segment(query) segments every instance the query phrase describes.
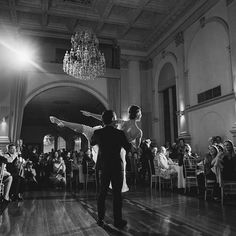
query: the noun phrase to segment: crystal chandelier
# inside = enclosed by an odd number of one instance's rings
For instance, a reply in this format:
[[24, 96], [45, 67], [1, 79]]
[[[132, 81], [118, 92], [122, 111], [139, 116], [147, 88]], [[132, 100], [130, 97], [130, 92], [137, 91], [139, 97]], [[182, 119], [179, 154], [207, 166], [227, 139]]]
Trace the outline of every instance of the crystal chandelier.
[[76, 32], [71, 38], [71, 42], [72, 46], [70, 52], [71, 53], [66, 52], [63, 61], [63, 70], [68, 74], [76, 78], [83, 80], [89, 80], [94, 79], [105, 74], [105, 59], [104, 54], [99, 51], [98, 47], [99, 43], [96, 35], [87, 29], [84, 29], [79, 32]]

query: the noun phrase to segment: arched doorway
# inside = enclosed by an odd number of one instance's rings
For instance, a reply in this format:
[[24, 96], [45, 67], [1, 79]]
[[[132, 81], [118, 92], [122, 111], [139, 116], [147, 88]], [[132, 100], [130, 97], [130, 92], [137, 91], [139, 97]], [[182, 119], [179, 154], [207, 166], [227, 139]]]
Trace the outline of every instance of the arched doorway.
[[83, 89], [78, 87], [68, 86], [59, 86], [55, 87], [51, 87], [41, 91], [40, 93], [36, 93], [36, 95], [29, 100], [25, 107], [23, 117], [22, 127], [21, 132], [21, 136], [25, 144], [32, 143], [37, 144], [41, 146], [41, 150], [43, 150], [43, 137], [48, 134], [50, 134], [55, 137], [63, 137], [66, 143], [66, 148], [70, 150], [74, 149], [74, 140], [75, 132], [66, 128], [62, 128], [58, 127], [50, 122], [49, 116], [54, 116], [67, 121], [76, 123], [80, 123], [89, 126], [93, 126], [100, 125], [100, 122], [91, 117], [87, 117], [82, 114], [80, 110], [87, 110], [96, 113], [101, 114], [106, 108], [103, 102], [100, 101], [97, 96]]
[[60, 136], [57, 138], [57, 150], [67, 149], [66, 148], [66, 142], [64, 138]]
[[168, 62], [163, 65], [159, 75], [158, 85], [158, 89], [160, 100], [159, 98], [160, 103], [159, 106], [161, 111], [160, 116], [163, 122], [164, 140], [165, 143], [169, 142], [172, 143], [175, 141], [178, 136], [177, 115], [176, 113], [177, 111], [176, 86], [176, 83], [175, 78], [176, 78], [174, 69], [173, 65], [169, 62]]

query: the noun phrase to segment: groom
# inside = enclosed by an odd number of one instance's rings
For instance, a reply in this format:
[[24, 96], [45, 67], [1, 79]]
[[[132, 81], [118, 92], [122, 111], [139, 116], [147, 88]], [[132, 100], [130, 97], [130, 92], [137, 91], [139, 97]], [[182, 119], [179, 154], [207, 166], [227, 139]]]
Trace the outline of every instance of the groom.
[[122, 219], [122, 200], [121, 191], [123, 182], [122, 161], [120, 154], [122, 146], [127, 152], [131, 149], [131, 145], [128, 141], [123, 131], [116, 129], [113, 124], [116, 119], [116, 114], [111, 110], [106, 110], [102, 115], [102, 119], [104, 126], [103, 128], [94, 131], [94, 133], [91, 139], [91, 145], [98, 145], [100, 154], [101, 178], [101, 186], [99, 195], [97, 203], [98, 215], [98, 222], [97, 222], [99, 226], [104, 226], [105, 208], [105, 201], [110, 182], [110, 180], [112, 184], [113, 202], [113, 208], [114, 226], [118, 228], [123, 228], [128, 222]]

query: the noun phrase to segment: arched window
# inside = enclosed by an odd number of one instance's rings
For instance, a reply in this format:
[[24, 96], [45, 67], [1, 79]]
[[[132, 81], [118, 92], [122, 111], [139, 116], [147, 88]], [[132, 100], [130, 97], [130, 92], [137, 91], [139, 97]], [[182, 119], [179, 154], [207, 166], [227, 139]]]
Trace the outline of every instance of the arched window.
[[60, 136], [59, 136], [57, 140], [57, 150], [67, 149], [66, 148], [66, 143], [65, 139]]
[[51, 152], [53, 148], [54, 150], [55, 146], [55, 139], [52, 135], [48, 134], [49, 135], [45, 135], [43, 141], [43, 152], [46, 153]]
[[75, 151], [79, 152], [81, 149], [81, 137], [79, 136], [77, 137], [75, 137], [74, 142], [74, 151]]

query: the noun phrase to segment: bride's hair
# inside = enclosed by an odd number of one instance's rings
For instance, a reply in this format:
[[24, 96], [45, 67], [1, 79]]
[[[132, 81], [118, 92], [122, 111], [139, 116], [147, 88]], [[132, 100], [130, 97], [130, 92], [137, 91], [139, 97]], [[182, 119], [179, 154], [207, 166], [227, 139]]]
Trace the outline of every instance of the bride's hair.
[[129, 114], [129, 119], [134, 119], [138, 118], [138, 114], [141, 109], [139, 106], [135, 105], [131, 105], [128, 110]]

